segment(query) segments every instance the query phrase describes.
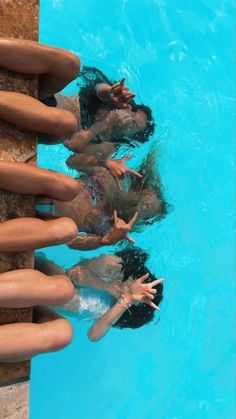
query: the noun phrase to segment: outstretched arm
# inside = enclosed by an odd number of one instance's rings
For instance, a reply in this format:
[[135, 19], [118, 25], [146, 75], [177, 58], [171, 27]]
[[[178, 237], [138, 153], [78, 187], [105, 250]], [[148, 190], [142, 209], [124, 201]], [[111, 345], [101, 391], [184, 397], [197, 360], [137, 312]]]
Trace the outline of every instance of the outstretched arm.
[[103, 155], [99, 156], [94, 155], [90, 155], [83, 153], [78, 153], [80, 154], [75, 154], [71, 156], [67, 159], [66, 164], [72, 169], [85, 173], [89, 175], [93, 175], [97, 173], [102, 171], [106, 171], [105, 166], [106, 162], [106, 158]]
[[119, 115], [114, 111], [110, 111], [106, 116], [96, 121], [89, 129], [85, 130], [81, 130], [75, 133], [68, 139], [64, 141], [64, 145], [69, 149], [75, 152], [79, 152], [83, 151], [93, 138], [102, 133], [109, 131], [111, 132], [113, 128], [118, 124], [119, 120]]
[[89, 330], [88, 333], [89, 340], [96, 341], [102, 338], [109, 330], [119, 319], [128, 308], [128, 306], [122, 305], [123, 303], [124, 302], [119, 300], [116, 304], [98, 319]]
[[93, 250], [98, 248], [102, 246], [103, 245], [101, 236], [90, 234], [86, 234], [80, 233], [77, 237], [73, 239], [69, 242], [67, 244], [70, 249], [77, 250]]
[[131, 219], [129, 223], [126, 223], [121, 219], [117, 216], [117, 211], [114, 211], [114, 224], [110, 231], [102, 237], [97, 235], [81, 233], [76, 237], [67, 243], [68, 247], [75, 250], [93, 250], [98, 248], [102, 246], [113, 245], [122, 240], [127, 240], [133, 243], [135, 242], [128, 234], [132, 228], [138, 217], [138, 213], [136, 212], [132, 219]]
[[66, 274], [71, 280], [75, 286], [87, 287], [99, 290], [105, 291], [113, 296], [113, 297], [118, 298], [122, 295], [122, 284], [117, 281], [111, 281], [107, 282], [101, 279], [100, 276], [93, 272], [89, 269], [89, 262], [86, 268], [82, 262], [80, 265], [76, 265], [66, 271]]
[[126, 289], [116, 304], [97, 320], [89, 330], [88, 333], [88, 337], [93, 341], [101, 339], [118, 320], [126, 310], [129, 310], [133, 304], [141, 302], [149, 305], [155, 310], [159, 310], [159, 307], [155, 305], [152, 301], [157, 291], [153, 287], [163, 281], [163, 279], [156, 280], [152, 282], [144, 284], [144, 281], [148, 278], [149, 274], [145, 274], [145, 275], [138, 279], [132, 282]]

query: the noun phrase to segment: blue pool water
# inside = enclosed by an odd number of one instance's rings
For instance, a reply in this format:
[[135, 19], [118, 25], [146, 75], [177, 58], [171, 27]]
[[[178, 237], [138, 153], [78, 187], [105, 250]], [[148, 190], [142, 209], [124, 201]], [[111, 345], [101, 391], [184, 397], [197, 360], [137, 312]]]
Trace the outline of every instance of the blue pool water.
[[[173, 210], [162, 222], [146, 227], [145, 232], [133, 234], [139, 246], [150, 253], [149, 265], [156, 275], [166, 277], [160, 320], [137, 330], [113, 330], [99, 343], [90, 343], [85, 335], [90, 323], [73, 320], [75, 335], [73, 344], [64, 351], [35, 358], [32, 364], [31, 405], [31, 419], [173, 419], [234, 419], [235, 364], [233, 335], [234, 325], [235, 292], [233, 263], [234, 241], [232, 232], [234, 219], [233, 191], [234, 157], [233, 133], [234, 129], [233, 40], [234, 0], [41, 0], [40, 19], [40, 41], [69, 49], [79, 54], [85, 64], [96, 66], [113, 78], [126, 76], [128, 86], [137, 93], [138, 98], [153, 109], [159, 127], [152, 141], [158, 144], [159, 156], [158, 163], [167, 201], [173, 205]], [[61, 146], [39, 146], [39, 165], [67, 172], [64, 161], [69, 152]], [[78, 253], [61, 246], [47, 250], [47, 254], [66, 268], [78, 261]], [[138, 149], [131, 164], [135, 165], [147, 151], [147, 146]], [[66, 89], [67, 95], [77, 91], [75, 82]], [[91, 257], [99, 252], [90, 252]]]

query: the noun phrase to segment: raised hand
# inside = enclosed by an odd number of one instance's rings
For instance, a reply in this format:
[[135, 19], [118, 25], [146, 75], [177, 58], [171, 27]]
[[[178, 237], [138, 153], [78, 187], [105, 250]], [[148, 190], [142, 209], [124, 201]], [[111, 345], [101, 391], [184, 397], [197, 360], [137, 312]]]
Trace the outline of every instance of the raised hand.
[[135, 213], [131, 220], [127, 223], [123, 220], [118, 217], [117, 215], [117, 211], [115, 209], [114, 214], [114, 225], [108, 233], [108, 234], [101, 239], [101, 243], [104, 245], [109, 245], [114, 244], [120, 241], [121, 240], [127, 240], [132, 243], [136, 243], [135, 242], [128, 234], [131, 230], [138, 217], [138, 212]]
[[144, 282], [149, 278], [149, 274], [148, 273], [133, 281], [126, 289], [126, 290], [124, 294], [125, 298], [131, 303], [129, 304], [134, 304], [139, 302], [147, 304], [151, 307], [156, 310], [160, 310], [160, 308], [155, 304], [154, 304], [152, 300], [156, 297], [154, 297], [157, 292], [155, 288], [154, 287], [159, 284], [165, 280], [163, 278], [147, 283]]
[[129, 155], [128, 155], [121, 159], [111, 159], [106, 162], [106, 167], [114, 178], [116, 182], [119, 189], [122, 190], [122, 186], [121, 185], [120, 180], [123, 179], [126, 174], [129, 173], [142, 179], [142, 175], [136, 171], [125, 166], [125, 162], [129, 160], [132, 156], [130, 153]]
[[122, 78], [121, 81], [115, 84], [111, 87], [111, 99], [115, 106], [119, 107], [120, 108], [131, 108], [130, 104], [129, 103], [135, 96], [135, 94], [130, 91], [128, 87], [124, 85], [125, 81], [125, 78]]

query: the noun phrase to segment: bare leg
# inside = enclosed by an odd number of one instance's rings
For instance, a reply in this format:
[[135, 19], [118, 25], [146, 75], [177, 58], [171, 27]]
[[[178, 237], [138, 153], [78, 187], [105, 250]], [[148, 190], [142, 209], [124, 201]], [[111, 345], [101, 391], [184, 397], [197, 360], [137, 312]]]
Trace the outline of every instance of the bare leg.
[[73, 334], [71, 325], [66, 319], [57, 319], [55, 320], [44, 323], [35, 324], [25, 323], [12, 324], [0, 326], [0, 362], [15, 362], [27, 360], [38, 354], [48, 352], [56, 351], [65, 347], [71, 342]]
[[64, 275], [58, 275], [48, 276], [36, 270], [26, 269], [20, 269], [0, 274], [0, 307], [7, 308], [20, 308], [29, 307], [37, 305], [47, 305], [58, 306], [69, 302], [73, 298], [74, 292], [74, 288], [69, 278]]
[[46, 221], [28, 217], [29, 218], [22, 218], [6, 221], [0, 224], [0, 252], [14, 252], [32, 250], [38, 248], [59, 244], [66, 243], [76, 237], [78, 231], [75, 222], [69, 218], [63, 217], [56, 220]]
[[78, 76], [80, 69], [80, 59], [70, 52], [63, 49], [47, 46], [33, 41], [10, 38], [0, 38], [0, 66], [4, 67], [15, 72], [29, 74], [35, 74], [39, 75], [39, 95], [40, 99], [44, 99], [61, 90], [70, 82]]
[[44, 195], [53, 199], [64, 201], [70, 201], [77, 196], [79, 189], [79, 183], [74, 179], [66, 175], [33, 166], [28, 164], [7, 162], [0, 161], [0, 188], [15, 193], [25, 194]]
[[[34, 311], [34, 320], [37, 324], [22, 323], [0, 326], [0, 362], [13, 362], [26, 360], [40, 353], [54, 351], [58, 350], [69, 344], [72, 338], [72, 329], [70, 323], [48, 308], [36, 307]], [[16, 308], [27, 307], [36, 304], [48, 304], [52, 305], [65, 304], [73, 298], [74, 288], [69, 279], [63, 275], [56, 275], [49, 277], [35, 270], [25, 270], [11, 271], [0, 275], [0, 307]]]
[[24, 94], [12, 92], [0, 91], [0, 118], [18, 127], [32, 131], [51, 134], [60, 136], [64, 138], [73, 134], [77, 128], [77, 121], [75, 116], [70, 112], [66, 110], [47, 106], [36, 99]]

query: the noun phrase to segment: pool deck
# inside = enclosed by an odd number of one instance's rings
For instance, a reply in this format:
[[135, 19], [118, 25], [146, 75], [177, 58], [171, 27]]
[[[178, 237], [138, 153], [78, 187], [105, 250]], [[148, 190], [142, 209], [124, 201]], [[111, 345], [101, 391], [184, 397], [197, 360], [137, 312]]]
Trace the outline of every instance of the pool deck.
[[[29, 404], [29, 390], [30, 362], [21, 362], [23, 363], [0, 364], [0, 418], [3, 419], [24, 419], [28, 418]], [[12, 37], [35, 40], [38, 40], [38, 22], [39, 0], [0, 0], [0, 37]], [[0, 123], [0, 160], [28, 162], [30, 164], [35, 164], [36, 160], [36, 151], [37, 141], [36, 134], [21, 130], [2, 121]], [[34, 216], [35, 212], [35, 203], [34, 198], [7, 193], [0, 191], [0, 218], [1, 222], [7, 220], [24, 216]], [[33, 76], [16, 74], [0, 69], [0, 89], [3, 90], [21, 92], [32, 96], [37, 97], [37, 77]], [[21, 253], [0, 253], [0, 272], [4, 272], [15, 269], [26, 268], [33, 268], [34, 264], [33, 252], [23, 252]], [[32, 322], [32, 309], [0, 309], [0, 325], [17, 322]]]

